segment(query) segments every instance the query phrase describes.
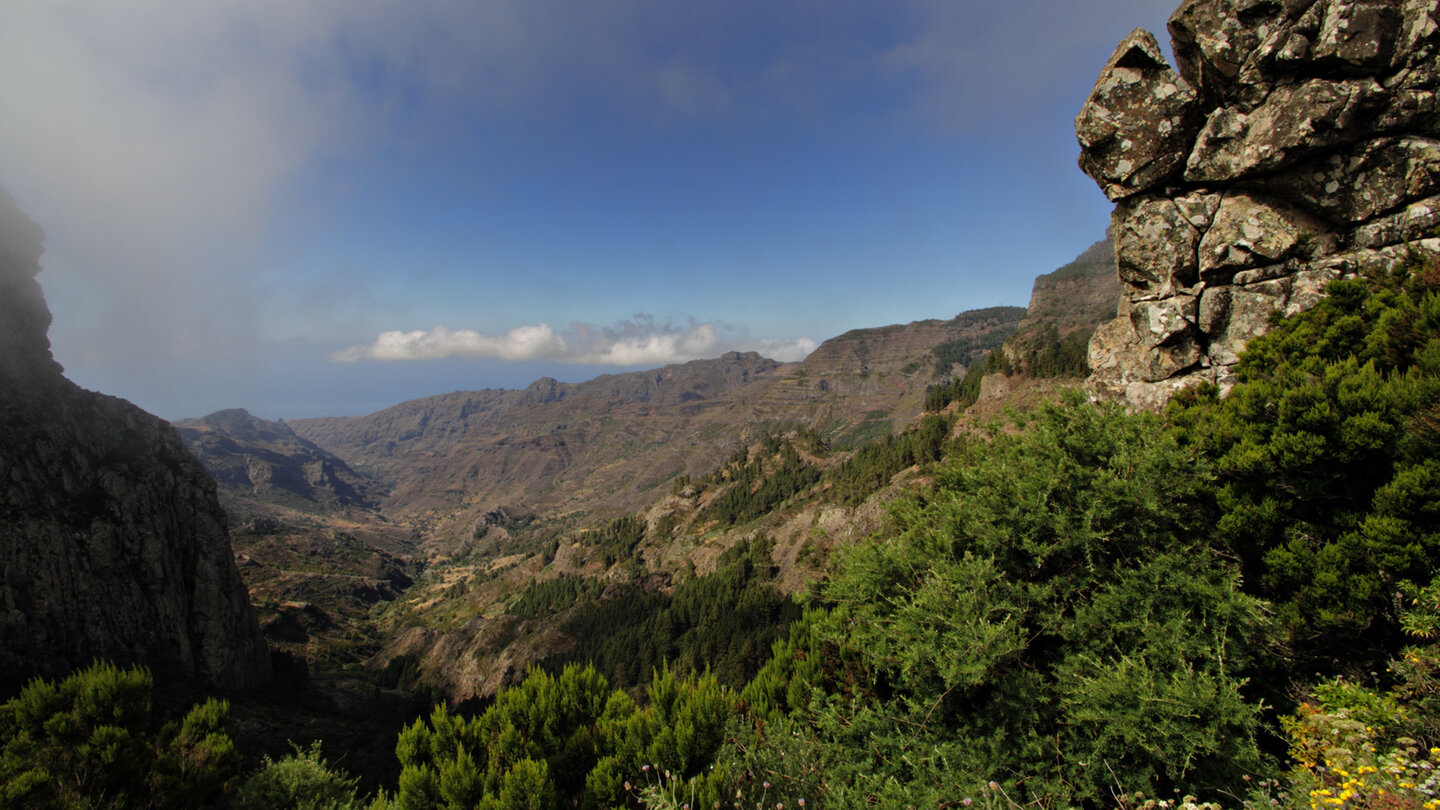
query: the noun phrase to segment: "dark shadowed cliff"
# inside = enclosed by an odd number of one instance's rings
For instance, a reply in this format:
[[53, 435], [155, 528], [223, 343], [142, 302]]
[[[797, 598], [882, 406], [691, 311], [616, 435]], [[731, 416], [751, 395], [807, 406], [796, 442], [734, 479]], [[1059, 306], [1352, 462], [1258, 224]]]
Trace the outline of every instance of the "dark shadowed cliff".
[[43, 232], [0, 190], [0, 480], [5, 481], [0, 516], [0, 686], [10, 686], [35, 674], [56, 674], [98, 658], [149, 665], [161, 679], [180, 679], [218, 687], [243, 687], [258, 684], [269, 675], [268, 654], [231, 553], [230, 540], [214, 484], [167, 423], [122, 400], [83, 390], [64, 378], [48, 347], [50, 315], [36, 278], [43, 246]]

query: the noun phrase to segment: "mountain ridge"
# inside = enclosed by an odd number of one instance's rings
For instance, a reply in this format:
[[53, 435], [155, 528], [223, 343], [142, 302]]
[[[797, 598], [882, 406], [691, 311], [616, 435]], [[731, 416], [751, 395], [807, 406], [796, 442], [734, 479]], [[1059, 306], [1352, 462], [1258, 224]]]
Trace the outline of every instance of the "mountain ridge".
[[999, 345], [1019, 321], [1020, 308], [989, 308], [976, 315], [851, 331], [825, 342], [803, 361], [784, 364], [753, 353], [737, 353], [644, 371], [605, 375], [580, 383], [561, 383], [545, 377], [520, 390], [457, 392], [407, 401], [367, 416], [292, 420], [289, 428], [390, 488], [385, 507], [396, 514], [462, 513], [438, 529], [440, 549], [462, 542], [486, 512], [505, 507], [603, 518], [635, 510], [647, 501], [646, 493], [678, 476], [707, 473], [738, 446], [747, 426], [801, 423], [845, 444], [890, 433], [918, 414], [927, 386], [953, 373], [964, 374], [964, 364], [948, 363], [939, 370], [931, 351], [948, 340], [978, 340], [970, 360]]

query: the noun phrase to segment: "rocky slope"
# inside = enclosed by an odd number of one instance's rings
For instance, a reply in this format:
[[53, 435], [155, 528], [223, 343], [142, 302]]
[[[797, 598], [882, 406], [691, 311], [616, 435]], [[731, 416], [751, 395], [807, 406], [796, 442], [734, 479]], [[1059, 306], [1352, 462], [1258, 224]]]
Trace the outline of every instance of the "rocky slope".
[[1108, 237], [1093, 244], [1070, 263], [1035, 279], [1026, 315], [1002, 349], [1012, 373], [986, 373], [981, 382], [977, 401], [967, 409], [967, 416], [978, 423], [997, 418], [1009, 407], [1024, 409], [1055, 394], [1061, 388], [1075, 385], [1088, 371], [1086, 366], [1087, 346], [1096, 328], [1112, 319], [1123, 289], [1116, 275], [1113, 243]]
[[381, 481], [391, 490], [383, 505], [388, 515], [416, 520], [428, 531], [432, 549], [447, 552], [486, 531], [497, 510], [597, 519], [630, 512], [653, 500], [678, 475], [707, 473], [765, 426], [805, 425], [845, 444], [897, 431], [919, 412], [926, 386], [964, 367], [934, 353], [945, 346], [996, 345], [1013, 331], [1023, 309], [997, 308], [952, 319], [853, 331], [825, 343], [801, 363], [781, 364], [754, 354], [737, 354], [636, 373], [608, 375], [574, 385], [543, 378], [521, 391], [459, 392], [407, 402], [369, 416], [290, 421], [294, 433], [337, 455], [357, 471]]
[[1264, 331], [1272, 312], [1294, 313], [1313, 304], [1333, 279], [1386, 267], [1412, 246], [1439, 251], [1440, 201], [1440, 8], [1431, 0], [1186, 0], [1168, 22], [1179, 71], [1170, 68], [1153, 35], [1137, 29], [1115, 50], [1076, 121], [1081, 166], [1116, 204], [1112, 219], [1119, 278], [1126, 288], [1117, 318], [1097, 332], [1089, 350], [1095, 391], [1150, 407], [1162, 404], [1176, 389], [1205, 381], [1231, 385], [1237, 355], [1249, 338]]
[[36, 280], [44, 235], [7, 194], [0, 192], [0, 479], [6, 482], [0, 513], [0, 679], [10, 684], [38, 673], [57, 674], [98, 657], [152, 666], [157, 675], [222, 687], [251, 687], [267, 677], [270, 660], [232, 556], [226, 521], [213, 482], [185, 448], [172, 426], [124, 401], [80, 389], [64, 378], [50, 354], [46, 333], [51, 318]]
[[354, 471], [343, 461], [297, 435], [284, 423], [259, 419], [239, 408], [175, 423], [182, 440], [218, 484], [221, 502], [229, 516], [234, 550], [268, 643], [308, 661], [351, 661], [373, 652], [367, 619], [373, 606], [393, 598], [412, 583], [410, 557], [415, 549], [411, 526], [387, 519], [377, 508], [384, 487]]
[[1108, 238], [1093, 244], [1067, 265], [1035, 279], [1025, 317], [1018, 326], [1016, 332], [1005, 344], [1007, 354], [1017, 360], [1038, 347], [1047, 339], [1088, 338], [1098, 325], [1111, 319], [1122, 290], [1115, 271], [1115, 256], [1112, 241]]
[[227, 508], [235, 518], [234, 506], [253, 502], [287, 506], [304, 511], [373, 511], [385, 492], [376, 482], [351, 470], [342, 460], [297, 435], [285, 423], [258, 419], [241, 408], [213, 413], [202, 418], [176, 421], [175, 425], [184, 443], [205, 467], [227, 497]]

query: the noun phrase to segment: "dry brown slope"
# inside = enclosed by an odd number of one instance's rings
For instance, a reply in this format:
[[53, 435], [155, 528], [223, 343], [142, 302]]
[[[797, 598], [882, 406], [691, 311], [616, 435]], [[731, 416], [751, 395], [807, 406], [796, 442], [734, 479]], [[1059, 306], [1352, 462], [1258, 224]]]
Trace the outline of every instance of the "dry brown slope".
[[827, 342], [802, 363], [781, 364], [752, 353], [740, 353], [643, 372], [609, 375], [576, 385], [543, 379], [520, 391], [459, 392], [407, 402], [369, 416], [299, 420], [289, 423], [296, 433], [346, 460], [354, 469], [377, 478], [392, 488], [384, 509], [393, 515], [432, 516], [436, 548], [454, 547], [479, 529], [482, 516], [500, 507], [543, 512], [547, 515], [601, 517], [633, 511], [651, 500], [677, 475], [707, 473], [756, 432], [778, 425], [803, 425], [840, 439], [862, 438], [901, 429], [919, 412], [926, 386], [936, 380], [932, 348], [951, 339], [1009, 335], [1018, 320], [1019, 309], [1003, 308], [991, 314], [856, 331]]

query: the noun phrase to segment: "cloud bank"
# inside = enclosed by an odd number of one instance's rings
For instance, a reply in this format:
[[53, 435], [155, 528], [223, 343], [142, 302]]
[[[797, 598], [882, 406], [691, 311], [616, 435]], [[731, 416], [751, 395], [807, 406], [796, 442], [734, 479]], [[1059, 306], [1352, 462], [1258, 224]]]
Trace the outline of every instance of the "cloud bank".
[[693, 322], [684, 327], [656, 323], [651, 317], [639, 316], [607, 328], [577, 323], [561, 334], [545, 323], [516, 327], [501, 335], [489, 335], [470, 329], [450, 329], [440, 324], [429, 330], [382, 332], [373, 343], [353, 346], [330, 355], [334, 362], [433, 360], [451, 358], [492, 358], [513, 361], [548, 361], [574, 364], [624, 367], [662, 365], [716, 357], [728, 351], [753, 351], [782, 362], [799, 361], [816, 348], [816, 342], [807, 338], [788, 340], [753, 340], [742, 330], [720, 324]]

